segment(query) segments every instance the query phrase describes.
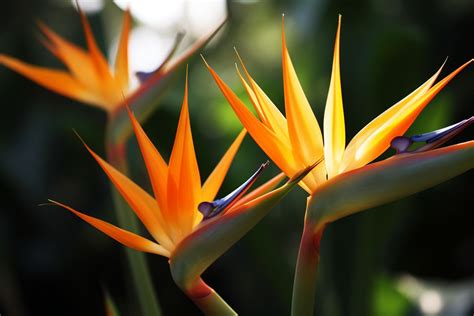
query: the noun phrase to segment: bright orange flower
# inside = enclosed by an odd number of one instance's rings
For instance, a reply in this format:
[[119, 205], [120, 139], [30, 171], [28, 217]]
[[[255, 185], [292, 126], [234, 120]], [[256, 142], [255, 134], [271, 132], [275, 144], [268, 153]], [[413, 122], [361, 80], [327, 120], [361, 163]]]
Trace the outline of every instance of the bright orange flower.
[[130, 91], [129, 86], [128, 43], [131, 21], [129, 11], [124, 14], [122, 31], [116, 57], [114, 70], [109, 69], [108, 63], [98, 47], [85, 14], [80, 10], [80, 14], [88, 49], [86, 50], [64, 39], [41, 22], [39, 24], [40, 29], [44, 35], [43, 44], [67, 67], [69, 71], [53, 69], [31, 65], [6, 55], [0, 55], [0, 63], [9, 68], [19, 73], [40, 85], [55, 92], [79, 101], [110, 111], [123, 101], [123, 94], [127, 95]]
[[339, 50], [341, 18], [340, 17], [336, 36], [331, 79], [326, 104], [324, 119], [324, 137], [309, 103], [304, 93], [292, 64], [285, 40], [284, 27], [282, 31], [282, 65], [286, 119], [252, 78], [239, 57], [248, 81], [237, 71], [259, 118], [256, 118], [251, 112], [206, 62], [206, 65], [223, 93], [242, 123], [265, 153], [273, 160], [284, 173], [290, 176], [320, 157], [324, 155], [324, 162], [317, 166], [300, 184], [310, 195], [325, 181], [338, 175], [363, 166], [373, 161], [389, 148], [393, 138], [404, 134], [425, 107], [447, 83], [473, 60], [467, 62], [433, 86], [440, 72], [442, 67], [430, 78], [417, 89], [366, 125], [346, 146], [344, 117], [340, 75]]
[[[39, 27], [44, 35], [42, 41], [46, 48], [50, 51], [66, 66], [67, 70], [53, 69], [29, 64], [8, 55], [0, 54], [0, 63], [44, 87], [59, 94], [102, 109], [110, 113], [122, 108], [122, 104], [131, 104], [143, 97], [147, 103], [147, 92], [153, 89], [155, 94], [162, 90], [157, 87], [164, 81], [163, 79], [206, 43], [219, 29], [222, 24], [210, 33], [197, 40], [190, 46], [176, 54], [178, 46], [183, 38], [183, 34], [178, 34], [173, 47], [163, 63], [154, 71], [150, 73], [136, 73], [142, 83], [135, 90], [131, 86], [129, 80], [130, 76], [129, 71], [128, 45], [131, 22], [129, 10], [124, 13], [122, 29], [113, 69], [109, 68], [108, 62], [99, 49], [92, 33], [90, 25], [84, 13], [79, 10], [82, 24], [87, 44], [87, 50], [80, 47], [66, 40], [45, 25], [40, 22]], [[154, 95], [148, 98], [155, 99]]]
[[188, 111], [188, 96], [187, 83], [175, 140], [170, 159], [168, 165], [164, 160], [145, 133], [133, 114], [129, 112], [134, 131], [146, 166], [154, 194], [154, 198], [124, 175], [110, 165], [95, 153], [86, 145], [88, 150], [108, 176], [116, 188], [139, 218], [156, 242], [119, 228], [108, 223], [77, 211], [70, 207], [57, 202], [50, 201], [69, 210], [93, 226], [124, 245], [137, 250], [161, 255], [167, 257], [171, 255], [180, 241], [193, 232], [199, 225], [204, 226], [214, 221], [203, 220], [203, 216], [198, 209], [205, 213], [204, 219], [218, 215], [223, 216], [232, 215], [234, 210], [240, 207], [245, 203], [251, 203], [272, 188], [282, 179], [281, 175], [269, 181], [249, 194], [241, 198], [260, 173], [264, 165], [254, 175], [231, 195], [212, 203], [219, 189], [234, 157], [246, 133], [245, 129], [239, 134], [205, 182], [201, 186], [201, 179], [195, 154]]

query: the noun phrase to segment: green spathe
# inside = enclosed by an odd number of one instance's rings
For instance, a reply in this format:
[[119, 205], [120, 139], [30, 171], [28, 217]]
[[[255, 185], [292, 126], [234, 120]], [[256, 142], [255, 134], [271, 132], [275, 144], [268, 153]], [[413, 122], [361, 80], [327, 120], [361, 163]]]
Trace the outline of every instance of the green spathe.
[[292, 303], [292, 316], [298, 316], [313, 315], [314, 311], [315, 285], [319, 255], [319, 244], [324, 228], [327, 224], [347, 216], [396, 200], [432, 187], [470, 170], [474, 167], [474, 140], [422, 153], [409, 153], [399, 154], [383, 161], [377, 162], [340, 175], [329, 180], [319, 187], [308, 200], [304, 229], [299, 251], [294, 283]]

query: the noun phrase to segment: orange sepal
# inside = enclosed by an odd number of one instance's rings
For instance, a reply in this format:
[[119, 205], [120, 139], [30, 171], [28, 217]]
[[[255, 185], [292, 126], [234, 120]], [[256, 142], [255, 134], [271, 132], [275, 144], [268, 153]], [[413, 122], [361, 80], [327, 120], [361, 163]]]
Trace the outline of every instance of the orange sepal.
[[120, 87], [125, 94], [128, 91], [129, 77], [128, 46], [131, 22], [130, 11], [126, 10], [124, 14], [122, 30], [117, 52], [115, 66], [115, 79], [117, 80]]
[[56, 205], [64, 208], [70, 211], [94, 227], [115, 240], [124, 245], [128, 247], [139, 251], [151, 253], [160, 255], [166, 257], [170, 257], [170, 252], [162, 246], [147, 239], [123, 229], [117, 227], [111, 224], [96, 218], [89, 216], [78, 211], [68, 206], [58, 202], [52, 200], [48, 200], [52, 203]]
[[135, 213], [153, 237], [162, 245], [168, 249], [173, 249], [173, 243], [167, 233], [167, 227], [161, 213], [157, 203], [151, 196], [132, 181], [105, 161], [93, 151], [84, 143], [86, 148], [104, 171], [119, 192]]
[[191, 231], [194, 221], [194, 213], [197, 212], [197, 205], [200, 200], [201, 182], [200, 175], [195, 153], [189, 117], [188, 100], [188, 81], [186, 76], [185, 91], [174, 144], [169, 162], [168, 173], [168, 211], [173, 213], [177, 221], [179, 229], [183, 235]]
[[101, 98], [98, 97], [86, 89], [83, 85], [78, 82], [67, 72], [58, 70], [54, 70], [25, 63], [17, 59], [4, 55], [0, 55], [0, 63], [14, 71], [24, 76], [38, 84], [61, 95], [89, 104], [97, 106], [101, 108], [106, 108]]
[[216, 195], [219, 190], [231, 164], [246, 134], [246, 130], [244, 128], [239, 134], [223, 156], [212, 172], [208, 177], [202, 187], [201, 200], [204, 201], [210, 201], [214, 200]]

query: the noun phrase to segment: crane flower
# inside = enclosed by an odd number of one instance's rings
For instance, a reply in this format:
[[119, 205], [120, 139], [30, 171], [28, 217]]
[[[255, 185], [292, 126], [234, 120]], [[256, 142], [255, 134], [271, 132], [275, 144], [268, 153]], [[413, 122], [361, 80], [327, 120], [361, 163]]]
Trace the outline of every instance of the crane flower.
[[315, 164], [306, 168], [285, 184], [277, 188], [284, 177], [282, 173], [246, 195], [249, 189], [267, 166], [268, 162], [261, 165], [253, 175], [233, 192], [220, 199], [214, 200], [218, 191], [246, 133], [245, 129], [239, 134], [204, 183], [202, 184], [194, 148], [188, 110], [187, 78], [186, 87], [175, 139], [169, 162], [166, 162], [147, 136], [133, 114], [129, 111], [130, 120], [146, 166], [154, 195], [153, 197], [131, 180], [104, 160], [86, 145], [87, 149], [143, 224], [155, 241], [146, 238], [80, 212], [67, 205], [51, 200], [49, 201], [70, 211], [91, 225], [125, 246], [139, 251], [151, 253], [170, 258], [170, 264], [173, 276], [176, 282], [201, 309], [209, 308], [209, 304], [216, 304], [228, 312], [228, 307], [216, 293], [201, 280], [200, 275], [207, 267], [263, 218], [275, 204], [313, 168]]
[[87, 46], [85, 49], [65, 39], [41, 22], [37, 23], [43, 36], [41, 40], [45, 47], [64, 64], [67, 70], [55, 69], [33, 65], [4, 54], [0, 54], [0, 64], [20, 74], [45, 88], [67, 97], [89, 105], [97, 107], [111, 114], [123, 108], [125, 103], [130, 105], [153, 102], [162, 91], [159, 86], [167, 82], [165, 79], [180, 65], [200, 48], [218, 31], [225, 21], [220, 24], [216, 29], [193, 42], [190, 46], [178, 52], [178, 48], [184, 36], [183, 32], [177, 35], [174, 45], [161, 65], [154, 71], [147, 73], [136, 73], [141, 85], [135, 88], [130, 83], [128, 45], [132, 21], [128, 10], [124, 13], [121, 33], [113, 67], [109, 67], [108, 61], [100, 50], [92, 32], [91, 27], [85, 14], [79, 9], [80, 16]]
[[[247, 79], [237, 71], [259, 118], [257, 118], [219, 77], [215, 71], [206, 63], [207, 67], [236, 114], [251, 136], [269, 157], [290, 177], [297, 169], [316, 157], [324, 156], [324, 161], [302, 180], [300, 184], [309, 194], [295, 273], [292, 303], [292, 315], [313, 315], [316, 273], [320, 257], [320, 242], [326, 225], [339, 219], [406, 196], [428, 188], [474, 168], [474, 140], [441, 148], [437, 148], [473, 123], [473, 117], [447, 127], [428, 133], [408, 137], [404, 135], [420, 113], [451, 79], [474, 60], [469, 61], [435, 84], [442, 67], [418, 88], [367, 124], [346, 146], [345, 122], [341, 84], [339, 59], [341, 16], [339, 20], [334, 48], [331, 78], [325, 108], [323, 134], [296, 75], [285, 41], [284, 27], [282, 33], [282, 68], [286, 118], [252, 78], [239, 57]], [[391, 146], [397, 153], [392, 157], [375, 163], [371, 163]], [[413, 143], [421, 143], [420, 147], [414, 148]]]
[[251, 136], [268, 156], [274, 161], [283, 172], [290, 176], [316, 158], [324, 155], [324, 162], [317, 166], [300, 184], [309, 194], [314, 193], [321, 184], [336, 176], [364, 166], [373, 161], [390, 147], [392, 139], [405, 133], [422, 111], [444, 86], [473, 60], [470, 60], [434, 85], [442, 67], [418, 88], [367, 124], [346, 146], [345, 123], [340, 73], [340, 40], [341, 19], [340, 15], [335, 41], [331, 80], [325, 106], [323, 133], [299, 82], [286, 45], [284, 26], [282, 30], [282, 60], [283, 82], [286, 118], [279, 110], [250, 75], [238, 53], [237, 54], [247, 79], [236, 69], [257, 114], [258, 119], [252, 113], [207, 63], [205, 63], [214, 79], [236, 114]]
[[[93, 226], [126, 246], [140, 251], [153, 253], [169, 257], [181, 240], [191, 233], [202, 221], [204, 216], [199, 210], [205, 207], [199, 205], [213, 205], [213, 201], [218, 191], [246, 133], [245, 129], [239, 134], [202, 186], [193, 143], [188, 108], [188, 93], [186, 84], [184, 98], [174, 144], [169, 162], [166, 162], [147, 136], [133, 114], [129, 112], [130, 119], [146, 166], [154, 194], [153, 197], [124, 175], [109, 164], [86, 145], [87, 149], [110, 179], [116, 188], [142, 222], [157, 243], [102, 221], [79, 212], [65, 205], [53, 202], [68, 209]], [[266, 165], [265, 164], [247, 181], [233, 193], [223, 207], [213, 212], [212, 216], [206, 213], [206, 219], [227, 212], [250, 187]]]

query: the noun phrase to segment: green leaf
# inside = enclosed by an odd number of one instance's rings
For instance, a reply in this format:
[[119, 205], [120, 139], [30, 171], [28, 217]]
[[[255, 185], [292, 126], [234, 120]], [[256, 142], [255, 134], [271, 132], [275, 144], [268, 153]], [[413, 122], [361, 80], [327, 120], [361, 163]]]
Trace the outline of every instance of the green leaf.
[[474, 165], [474, 140], [463, 143], [421, 153], [408, 153], [396, 155], [391, 158], [342, 174], [328, 181], [315, 191], [308, 209], [307, 220], [315, 225], [316, 231], [326, 224], [355, 213], [396, 200], [429, 188], [472, 169]]

